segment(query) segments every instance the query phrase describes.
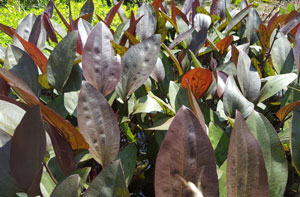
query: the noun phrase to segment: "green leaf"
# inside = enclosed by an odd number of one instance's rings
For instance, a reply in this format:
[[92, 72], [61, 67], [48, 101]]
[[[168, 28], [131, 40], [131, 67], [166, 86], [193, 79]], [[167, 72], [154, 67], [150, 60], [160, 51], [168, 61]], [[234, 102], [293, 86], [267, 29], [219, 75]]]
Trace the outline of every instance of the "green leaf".
[[158, 55], [160, 50], [161, 40], [161, 36], [158, 34], [156, 34], [136, 45], [130, 47], [121, 60], [122, 64], [122, 71], [120, 80], [117, 86], [116, 90], [119, 96], [125, 101], [127, 96], [129, 95], [139, 88], [141, 85], [145, 83], [148, 78], [151, 74], [154, 68], [157, 61]]
[[69, 112], [70, 115], [73, 115], [74, 114], [77, 107], [78, 99], [79, 95], [79, 91], [74, 91], [70, 92], [64, 93], [63, 98], [64, 96], [63, 102], [64, 100], [64, 105], [65, 109]]
[[62, 90], [68, 79], [71, 73], [76, 53], [76, 46], [78, 34], [78, 31], [73, 31], [67, 35], [54, 49], [49, 57], [47, 67], [47, 77], [50, 84], [56, 89], [60, 91]]
[[228, 196], [234, 197], [247, 196], [269, 196], [268, 179], [262, 151], [257, 141], [249, 129], [241, 113], [237, 110], [234, 126], [231, 134], [228, 155], [227, 163], [226, 180]]
[[140, 113], [152, 113], [163, 112], [163, 110], [162, 108], [156, 100], [148, 95], [141, 97], [137, 100], [135, 101], [135, 105], [133, 107], [133, 114]]
[[130, 143], [132, 144], [129, 144], [118, 154], [117, 159], [120, 159], [121, 161], [124, 172], [124, 174], [127, 186], [129, 185], [135, 170], [136, 164], [137, 152], [137, 148], [135, 144], [134, 143]]
[[297, 75], [294, 73], [290, 73], [288, 74], [282, 74], [274, 76], [270, 76], [264, 79], [266, 82], [262, 88], [258, 99], [258, 103], [259, 103], [269, 98], [287, 86], [297, 78]]
[[85, 193], [85, 197], [102, 197], [106, 196], [121, 197], [129, 197], [129, 193], [126, 184], [124, 174], [120, 160], [117, 160], [110, 165], [103, 169], [92, 182], [89, 186]]
[[227, 163], [227, 159], [218, 170], [219, 184], [219, 191], [220, 197], [227, 197], [226, 179], [226, 173]]
[[270, 196], [279, 197], [284, 195], [285, 189], [287, 183], [288, 173], [288, 168], [284, 150], [281, 143], [276, 131], [272, 125], [265, 116], [255, 111], [248, 117], [246, 122], [253, 135], [255, 136], [262, 150], [263, 156], [265, 163], [268, 175], [268, 179]]
[[255, 44], [258, 39], [258, 37], [256, 31], [261, 23], [262, 23], [261, 19], [258, 13], [255, 8], [251, 7], [248, 15], [246, 24], [246, 28], [245, 32], [248, 39], [249, 42], [250, 40], [250, 44]]
[[44, 197], [50, 197], [51, 194], [56, 186], [56, 185], [51, 178], [49, 174], [45, 171], [43, 171], [41, 182], [40, 184], [41, 192]]
[[277, 39], [274, 42], [271, 52], [272, 61], [275, 69], [277, 73], [282, 74], [286, 73], [290, 73], [293, 70], [294, 64], [295, 59], [294, 61], [293, 49], [292, 49], [290, 41], [284, 36], [282, 36]]
[[169, 96], [170, 104], [175, 111], [178, 111], [179, 109], [182, 105], [189, 106], [189, 102], [187, 93], [186, 89], [182, 88], [180, 85], [173, 81], [170, 81], [169, 88]]
[[254, 104], [248, 101], [242, 94], [238, 88], [232, 75], [230, 75], [227, 79], [224, 91], [223, 98], [224, 110], [227, 116], [228, 116], [234, 119], [236, 110], [240, 110], [244, 117], [247, 117], [252, 112], [254, 108]]
[[75, 175], [71, 175], [64, 180], [59, 184], [57, 185], [51, 195], [51, 197], [67, 197], [65, 196], [72, 197], [77, 197], [79, 196], [79, 192], [80, 176], [77, 174], [73, 174]]

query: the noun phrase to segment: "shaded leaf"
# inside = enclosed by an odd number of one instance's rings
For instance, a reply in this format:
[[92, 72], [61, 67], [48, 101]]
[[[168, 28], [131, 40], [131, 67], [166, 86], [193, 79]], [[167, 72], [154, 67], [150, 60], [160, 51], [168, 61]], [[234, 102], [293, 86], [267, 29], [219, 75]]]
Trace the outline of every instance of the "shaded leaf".
[[274, 76], [270, 76], [264, 79], [266, 82], [262, 88], [260, 94], [257, 104], [269, 98], [287, 86], [297, 78], [297, 75], [293, 73], [289, 73], [287, 74], [282, 74]]
[[230, 139], [230, 143], [228, 153], [226, 179], [228, 196], [269, 196], [268, 180], [267, 173], [263, 156], [262, 151], [257, 141], [247, 126], [242, 114], [237, 110], [235, 122], [231, 135]]
[[43, 17], [43, 23], [44, 27], [50, 38], [53, 42], [58, 43], [57, 37], [55, 31], [54, 27], [53, 26], [51, 20], [50, 22], [50, 17], [46, 14], [44, 14]]
[[189, 49], [195, 54], [197, 54], [201, 48], [202, 48], [206, 41], [207, 35], [208, 30], [204, 28], [202, 29], [198, 32], [195, 32], [197, 33], [193, 35], [191, 42], [189, 46]]
[[111, 40], [113, 40], [113, 37], [111, 33], [104, 23], [99, 22], [90, 33], [83, 51], [82, 62], [83, 74], [86, 80], [90, 83], [105, 96], [111, 93], [115, 88], [120, 78], [121, 72], [121, 61], [119, 56], [115, 56], [111, 43]]
[[125, 101], [127, 96], [134, 92], [137, 89], [146, 81], [151, 74], [154, 68], [157, 61], [158, 55], [160, 50], [161, 40], [161, 36], [158, 34], [156, 34], [134, 46], [130, 47], [126, 53], [122, 58], [122, 70], [121, 77], [116, 90], [120, 97]]
[[124, 174], [120, 160], [117, 160], [110, 165], [103, 169], [92, 182], [89, 186], [89, 187], [85, 193], [85, 196], [90, 197], [96, 197], [96, 196], [100, 197], [104, 196], [125, 197], [129, 197], [129, 192], [128, 192], [125, 180]]
[[157, 82], [163, 81], [165, 77], [165, 71], [164, 66], [161, 59], [159, 58], [158, 58], [153, 71], [152, 72], [150, 76]]
[[42, 165], [46, 151], [46, 137], [43, 124], [40, 110], [40, 106], [34, 106], [27, 111], [24, 116], [20, 123], [17, 127], [12, 138], [11, 146], [10, 163], [11, 174], [14, 178], [19, 186], [27, 191], [29, 195], [40, 195], [40, 189], [39, 184], [41, 179], [42, 173]]
[[171, 105], [173, 109], [177, 112], [180, 108], [182, 105], [189, 106], [189, 103], [188, 96], [185, 89], [177, 83], [173, 81], [170, 81], [169, 88], [168, 92], [169, 92], [170, 105]]
[[162, 46], [166, 51], [174, 63], [178, 71], [180, 77], [183, 73], [182, 69], [180, 65], [180, 64], [175, 56], [169, 48], [163, 43], [162, 42]]
[[239, 52], [237, 68], [237, 76], [241, 90], [242, 90], [243, 94], [249, 101], [254, 102], [258, 97], [260, 93], [261, 83], [260, 77], [257, 71], [251, 63], [251, 61], [249, 57], [246, 53], [241, 50]]
[[300, 105], [300, 101], [297, 101], [293, 102], [281, 108], [276, 113], [276, 115], [281, 122], [284, 121], [285, 117], [296, 107], [299, 105]]
[[73, 174], [75, 175], [71, 175], [64, 180], [59, 184], [56, 186], [51, 195], [51, 197], [61, 197], [68, 196], [77, 197], [78, 195], [80, 180], [80, 176], [77, 174]]
[[212, 82], [212, 74], [210, 70], [209, 69], [199, 68], [195, 68], [186, 73], [182, 78], [182, 86], [183, 88], [187, 88], [187, 80], [191, 88], [192, 93], [194, 94], [196, 99], [198, 99], [202, 97], [205, 94], [209, 87]]
[[87, 142], [90, 146], [89, 150], [94, 159], [104, 167], [108, 166], [115, 158], [118, 153], [119, 149], [120, 137], [120, 132], [116, 118], [114, 112], [103, 95], [87, 82], [83, 82], [80, 92], [78, 102], [78, 124], [81, 132]]
[[227, 80], [226, 83], [223, 96], [224, 110], [227, 116], [234, 118], [235, 116], [235, 111], [238, 110], [242, 113], [244, 117], [247, 117], [252, 112], [254, 108], [254, 104], [248, 101], [242, 94], [238, 88], [232, 75], [230, 75]]
[[66, 83], [72, 70], [76, 52], [76, 44], [78, 36], [78, 32], [77, 31], [73, 31], [66, 36], [54, 49], [49, 57], [47, 67], [47, 77], [50, 84], [56, 89], [60, 91], [61, 91], [63, 87]]
[[172, 42], [169, 46], [169, 49], [172, 49], [181, 42], [185, 40], [187, 37], [192, 36], [190, 35], [194, 32], [195, 28], [196, 27], [193, 27], [187, 31], [183, 33], [178, 35]]
[[292, 158], [293, 164], [299, 174], [300, 171], [300, 148], [299, 143], [300, 135], [299, 131], [300, 115], [300, 109], [298, 105], [293, 111], [292, 126], [292, 130], [290, 134], [290, 150]]
[[135, 103], [133, 107], [133, 114], [140, 113], [152, 113], [163, 112], [163, 110], [162, 108], [157, 101], [153, 98], [147, 95], [142, 97], [141, 97], [135, 101]]
[[152, 36], [155, 32], [155, 31], [157, 24], [157, 18], [154, 10], [152, 6], [148, 4], [144, 4], [138, 9], [137, 13], [136, 18], [143, 16], [139, 23], [136, 26], [136, 31], [138, 35], [141, 40], [144, 40]]
[[8, 95], [10, 91], [10, 87], [8, 83], [1, 77], [0, 78], [0, 95], [8, 96]]
[[284, 150], [281, 143], [276, 131], [272, 125], [265, 116], [255, 111], [248, 117], [246, 122], [250, 130], [257, 140], [262, 150], [262, 152], [267, 171], [268, 177], [269, 190], [270, 196], [277, 196], [279, 197], [284, 195], [285, 189], [287, 183], [288, 173], [288, 169], [287, 162]]
[[171, 124], [167, 133], [162, 143], [157, 156], [155, 172], [155, 192], [156, 196], [171, 196], [175, 195], [180, 196], [187, 196], [191, 192], [183, 187], [184, 186], [178, 177], [182, 177], [187, 181], [194, 183], [202, 192], [204, 196], [218, 196], [218, 181], [216, 171], [216, 163], [213, 150], [207, 135], [201, 126], [196, 116], [187, 108], [183, 106], [180, 108]]

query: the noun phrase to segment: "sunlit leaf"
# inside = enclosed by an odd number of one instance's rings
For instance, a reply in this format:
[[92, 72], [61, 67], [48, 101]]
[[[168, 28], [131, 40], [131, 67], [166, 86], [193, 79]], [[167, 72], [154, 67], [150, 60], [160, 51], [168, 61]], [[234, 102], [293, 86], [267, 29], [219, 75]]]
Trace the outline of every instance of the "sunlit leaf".
[[226, 27], [225, 31], [225, 35], [226, 34], [228, 35], [231, 30], [247, 16], [250, 11], [252, 7], [250, 6], [248, 6], [242, 10], [237, 14], [234, 17], [228, 24]]
[[136, 31], [138, 35], [141, 40], [144, 40], [150, 37], [154, 34], [157, 24], [157, 19], [156, 15], [152, 6], [148, 4], [144, 4], [138, 9], [137, 13], [136, 18], [143, 16], [139, 23], [138, 23], [136, 27]]
[[256, 9], [251, 7], [247, 18], [246, 27], [245, 33], [247, 38], [250, 43], [251, 44], [255, 43], [258, 39], [258, 37], [256, 31], [259, 27], [259, 26], [262, 22], [262, 21]]
[[225, 38], [221, 40], [217, 43], [216, 42], [216, 46], [220, 51], [222, 53], [224, 53], [231, 44], [233, 40], [233, 36], [226, 36]]
[[109, 12], [106, 17], [105, 20], [105, 22], [109, 25], [110, 25], [115, 15], [118, 11], [123, 1], [124, 0], [119, 1], [115, 6], [114, 4], [114, 6]]

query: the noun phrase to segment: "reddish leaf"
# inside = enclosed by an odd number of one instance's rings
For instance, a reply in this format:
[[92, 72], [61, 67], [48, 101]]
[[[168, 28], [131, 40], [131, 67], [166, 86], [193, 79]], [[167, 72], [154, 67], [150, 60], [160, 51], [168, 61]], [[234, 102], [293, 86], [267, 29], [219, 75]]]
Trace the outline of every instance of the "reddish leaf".
[[213, 148], [207, 135], [201, 126], [199, 121], [192, 111], [184, 106], [180, 108], [170, 126], [158, 152], [155, 166], [155, 196], [171, 197], [172, 196], [192, 196], [190, 190], [185, 187], [181, 180], [189, 181], [197, 185], [204, 196], [218, 196], [219, 193], [218, 188], [218, 180], [216, 170], [216, 162]]
[[44, 14], [43, 17], [43, 23], [44, 27], [50, 38], [53, 42], [58, 43], [57, 37], [55, 33], [54, 27], [53, 27], [49, 17], [48, 14]]
[[233, 46], [232, 44], [231, 54], [232, 52], [232, 59], [235, 65], [236, 67], [238, 63], [239, 51], [234, 44]]
[[118, 3], [110, 10], [105, 19], [106, 23], [110, 26], [111, 23], [115, 15], [118, 11], [123, 1], [124, 0], [120, 0], [122, 1], [118, 1], [120, 2]]
[[[140, 17], [132, 23], [130, 21], [130, 25], [126, 31], [130, 32], [133, 36], [134, 35], [136, 28], [136, 26], [140, 20], [141, 20], [144, 15], [143, 15]], [[121, 40], [120, 39], [120, 44], [121, 46], [125, 46], [126, 42], [128, 37], [124, 34], [123, 33]]]
[[[81, 56], [82, 54], [83, 49], [83, 45], [82, 43], [80, 34], [78, 32], [76, 47], [76, 52], [80, 54]], [[75, 23], [75, 22], [72, 17], [71, 8], [70, 6], [69, 8], [69, 17], [71, 29], [71, 31], [74, 31], [78, 30], [78, 23]]]
[[46, 138], [45, 131], [43, 126], [40, 109], [38, 105], [29, 109], [24, 116], [20, 123], [17, 127], [12, 138], [11, 150], [10, 159], [10, 165], [11, 175], [13, 176], [20, 188], [24, 189], [30, 196], [35, 196], [41, 194], [39, 184], [41, 179], [42, 173], [42, 165], [46, 151]]
[[172, 0], [171, 5], [171, 15], [172, 13], [171, 18], [172, 20], [177, 27], [176, 16], [176, 11], [175, 7], [176, 9], [175, 0]]
[[47, 61], [48, 61], [45, 55], [41, 52], [39, 48], [38, 48], [33, 44], [25, 40], [15, 32], [15, 34], [18, 39], [21, 43], [27, 52], [33, 60], [35, 63], [40, 69], [42, 73], [46, 73], [47, 65]]
[[290, 32], [290, 34], [294, 36], [295, 38], [298, 28], [299, 30], [300, 24], [300, 23], [294, 27]]
[[82, 7], [80, 11], [79, 17], [81, 17], [89, 15], [90, 17], [87, 19], [86, 20], [90, 22], [91, 22], [94, 11], [94, 4], [93, 0], [87, 0], [83, 6]]
[[66, 139], [62, 136], [56, 128], [51, 125], [48, 125], [48, 129], [47, 131], [51, 139], [51, 140], [54, 150], [56, 156], [56, 160], [57, 160], [60, 167], [65, 175], [66, 175], [77, 169], [77, 165], [74, 156], [73, 151], [70, 145]]
[[300, 14], [298, 14], [294, 17], [280, 29], [281, 32], [286, 35], [295, 27], [299, 24], [300, 20]]
[[236, 117], [233, 129], [231, 134], [228, 155], [227, 163], [226, 180], [228, 196], [237, 197], [243, 196], [247, 193], [247, 196], [269, 196], [269, 192], [268, 183], [267, 173], [261, 149], [256, 139], [248, 127], [244, 119], [242, 114], [238, 111], [236, 111]]
[[57, 113], [40, 102], [38, 98], [36, 97], [32, 91], [22, 80], [17, 77], [11, 72], [3, 68], [0, 68], [0, 76], [7, 81], [10, 86], [15, 90], [19, 97], [23, 99], [29, 106], [40, 105], [41, 109], [43, 113], [43, 117], [63, 134], [66, 140], [71, 144], [73, 150], [74, 149], [88, 149], [88, 145], [85, 141], [83, 137], [76, 129], [73, 125], [57, 114]]
[[228, 78], [228, 76], [225, 72], [221, 71], [217, 71], [217, 63], [215, 59], [213, 58], [211, 58], [210, 66], [212, 70], [215, 80], [216, 80], [217, 92], [218, 97], [221, 98], [224, 92], [225, 87], [227, 78]]
[[182, 78], [182, 86], [183, 88], [187, 88], [187, 85], [186, 80], [189, 82], [192, 92], [195, 96], [197, 100], [198, 99], [202, 97], [205, 93], [209, 87], [212, 81], [212, 74], [210, 70], [209, 69], [199, 68], [195, 68], [186, 73]]
[[14, 29], [10, 27], [0, 23], [0, 30], [7, 34], [8, 36], [13, 37], [14, 33], [15, 33], [15, 29]]
[[8, 96], [10, 89], [10, 87], [8, 83], [1, 77], [0, 78], [0, 95]]
[[87, 21], [90, 21], [92, 19], [93, 15], [93, 13], [88, 13], [79, 17], [74, 21], [77, 26], [79, 19], [83, 19]]
[[160, 7], [164, 7], [162, 6], [163, 0], [154, 0], [152, 3], [153, 9], [154, 7], [157, 11]]
[[267, 27], [269, 30], [270, 28], [271, 25], [278, 16], [278, 15], [280, 12], [281, 11], [277, 11], [272, 17], [269, 21]]
[[233, 36], [226, 36], [226, 37], [219, 41], [216, 45], [216, 46], [220, 51], [222, 54], [224, 53], [231, 44], [233, 40]]
[[68, 23], [66, 19], [63, 15], [58, 9], [55, 5], [54, 3], [54, 7], [58, 15], [64, 24], [67, 28], [70, 33], [71, 31], [71, 27], [69, 23]]
[[293, 102], [281, 108], [279, 108], [281, 109], [277, 111], [276, 115], [281, 122], [285, 120], [286, 116], [296, 107], [299, 105], [300, 105], [300, 101], [297, 101]]
[[98, 20], [104, 23], [110, 30], [113, 35], [114, 33], [114, 32], [110, 27], [100, 16], [96, 14]]
[[270, 43], [271, 33], [267, 27], [263, 24], [260, 24], [259, 26], [258, 33], [258, 37], [263, 48], [263, 50], [268, 51], [270, 47]]
[[180, 16], [184, 21], [188, 26], [190, 24], [188, 20], [186, 15], [179, 9], [176, 7], [175, 6], [176, 15]]

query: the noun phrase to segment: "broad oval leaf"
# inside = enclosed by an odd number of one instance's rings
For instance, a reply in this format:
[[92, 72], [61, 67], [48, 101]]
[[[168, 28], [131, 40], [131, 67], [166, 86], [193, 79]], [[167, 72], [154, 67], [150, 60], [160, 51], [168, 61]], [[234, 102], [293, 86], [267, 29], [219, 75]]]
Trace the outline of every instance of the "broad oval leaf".
[[152, 6], [148, 4], [144, 4], [138, 9], [137, 13], [136, 18], [143, 16], [136, 26], [136, 31], [138, 35], [141, 40], [144, 40], [152, 36], [154, 33], [156, 29], [157, 23], [157, 18], [154, 10]]
[[285, 188], [287, 183], [288, 173], [288, 167], [284, 149], [283, 148], [279, 138], [276, 131], [272, 125], [265, 116], [255, 111], [248, 117], [246, 122], [250, 130], [257, 140], [261, 148], [268, 176], [269, 190], [270, 196], [279, 197], [284, 196]]
[[80, 180], [80, 176], [77, 174], [73, 174], [68, 177], [56, 186], [52, 193], [51, 192], [51, 197], [62, 197], [66, 196], [73, 197], [77, 197], [79, 192]]
[[235, 114], [236, 109], [237, 110], [241, 111], [241, 112], [245, 118], [246, 117], [252, 112], [254, 108], [254, 104], [248, 101], [242, 94], [238, 88], [232, 75], [230, 75], [227, 80], [226, 83], [223, 96], [224, 112], [225, 110], [226, 115], [230, 116], [230, 117], [234, 118]]
[[42, 165], [46, 151], [46, 137], [40, 110], [40, 106], [34, 106], [27, 111], [24, 116], [20, 123], [17, 127], [12, 138], [11, 147], [10, 162], [10, 166], [11, 174], [14, 178], [19, 186], [24, 189], [29, 195], [33, 195], [35, 196], [40, 194], [40, 189], [39, 184], [41, 179], [42, 173]]
[[239, 50], [238, 62], [237, 67], [237, 76], [239, 83], [240, 86], [244, 96], [250, 101], [253, 102], [258, 98], [260, 92], [261, 84], [260, 76], [254, 66], [251, 65], [251, 61], [249, 57], [246, 53], [241, 50]]
[[297, 75], [294, 73], [289, 73], [287, 74], [282, 74], [274, 76], [270, 76], [264, 79], [266, 82], [262, 88], [260, 94], [257, 104], [269, 98], [287, 86], [297, 78]]
[[47, 67], [47, 77], [50, 84], [56, 89], [60, 91], [61, 91], [64, 86], [66, 83], [72, 70], [76, 52], [76, 46], [78, 35], [78, 31], [72, 31], [56, 46], [49, 57]]
[[110, 31], [107, 27], [103, 22], [99, 22], [94, 28], [89, 35], [83, 51], [82, 60], [82, 64], [83, 74], [87, 81], [90, 83], [105, 96], [111, 93], [115, 88], [120, 78], [121, 70], [121, 61], [119, 56], [115, 56], [114, 51], [111, 44], [111, 40], [113, 40], [113, 37]]
[[294, 64], [294, 57], [293, 50], [291, 46], [291, 44], [287, 38], [283, 36], [282, 36], [277, 39], [274, 42], [271, 52], [271, 56], [274, 67], [277, 72], [278, 73], [282, 74], [286, 73], [290, 73], [292, 71]]
[[247, 196], [269, 196], [268, 180], [267, 173], [263, 156], [262, 151], [257, 141], [247, 126], [242, 114], [237, 110], [235, 122], [231, 135], [228, 153], [226, 177], [227, 189], [228, 196], [234, 197]]
[[213, 149], [208, 137], [204, 130], [202, 128], [199, 121], [192, 111], [183, 106], [177, 113], [169, 128], [167, 133], [161, 145], [157, 156], [155, 172], [155, 193], [157, 197], [164, 196], [164, 197], [171, 196], [187, 196], [191, 191], [187, 190], [181, 181], [182, 178], [193, 183], [199, 187], [199, 189], [203, 194], [203, 196], [218, 196], [218, 180], [216, 170], [216, 162]]
[[112, 109], [105, 98], [100, 92], [87, 82], [83, 82], [79, 95], [78, 104], [78, 123], [81, 133], [84, 137], [87, 142], [90, 146], [89, 150], [94, 159], [104, 167], [108, 166], [115, 158], [118, 154], [120, 141], [120, 132], [114, 111]]
[[191, 90], [195, 97], [197, 99], [201, 98], [206, 92], [212, 82], [212, 73], [209, 69], [201, 68], [195, 68], [186, 73], [182, 78], [182, 87], [186, 89], [189, 83]]
[[208, 29], [211, 23], [211, 17], [205, 14], [197, 13], [199, 14], [196, 14], [193, 20], [194, 20], [194, 25], [197, 31], [199, 31], [204, 28], [204, 29]]
[[158, 55], [160, 50], [161, 40], [161, 36], [158, 34], [156, 34], [134, 46], [130, 47], [126, 53], [122, 58], [122, 71], [120, 80], [117, 86], [117, 92], [121, 98], [125, 101], [127, 96], [134, 92], [137, 89], [146, 81], [151, 74], [154, 68], [157, 61]]
[[89, 186], [89, 187], [85, 193], [85, 197], [101, 197], [105, 196], [124, 197], [128, 197], [130, 196], [128, 191], [124, 177], [124, 174], [120, 160], [117, 160], [110, 165], [103, 169], [92, 182]]

